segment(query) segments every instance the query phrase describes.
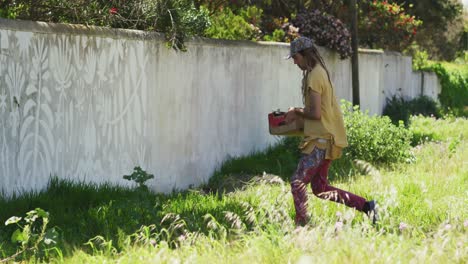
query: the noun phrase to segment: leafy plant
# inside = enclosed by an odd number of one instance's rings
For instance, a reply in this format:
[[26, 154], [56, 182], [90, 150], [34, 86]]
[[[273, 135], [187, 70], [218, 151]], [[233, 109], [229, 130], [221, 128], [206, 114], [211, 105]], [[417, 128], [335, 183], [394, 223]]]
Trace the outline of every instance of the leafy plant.
[[207, 11], [195, 7], [192, 0], [160, 0], [156, 1], [148, 0], [112, 0], [108, 1], [96, 0], [79, 0], [75, 1], [53, 0], [38, 0], [33, 3], [29, 0], [16, 0], [3, 4], [1, 15], [5, 17], [28, 20], [80, 24], [102, 26], [117, 28], [136, 29], [154, 31], [165, 33], [169, 44], [176, 49], [185, 49], [184, 41], [187, 37], [204, 31], [209, 25], [209, 16]]
[[464, 31], [463, 27], [464, 19], [466, 22], [466, 15], [464, 16], [462, 1], [456, 0], [392, 0], [388, 2], [394, 2], [406, 8], [407, 12], [412, 15], [423, 21], [423, 23], [419, 28], [414, 40], [417, 44], [426, 50], [432, 59], [434, 59], [450, 61], [454, 59], [456, 52], [463, 49], [460, 45], [460, 38]]
[[423, 70], [432, 71], [436, 73], [439, 79], [442, 89], [439, 95], [439, 100], [445, 111], [452, 111], [457, 116], [468, 116], [468, 66], [463, 64], [460, 65], [444, 63], [433, 63], [423, 68]]
[[285, 30], [277, 29], [275, 30], [274, 30], [271, 36], [269, 35], [265, 35], [264, 38], [265, 41], [274, 41], [279, 42], [283, 40], [286, 35], [287, 34], [283, 31]]
[[254, 23], [260, 23], [260, 18], [263, 11], [254, 7], [249, 7], [241, 10], [241, 15], [236, 15], [230, 8], [226, 7], [221, 11], [214, 14], [211, 19], [211, 25], [205, 30], [205, 36], [218, 39], [237, 40], [249, 40], [256, 39], [259, 34], [259, 29]]
[[432, 116], [437, 118], [441, 117], [441, 110], [436, 101], [431, 98], [426, 96], [422, 96], [415, 98], [411, 100], [406, 100], [402, 97], [395, 95], [390, 98], [387, 98], [387, 102], [383, 111], [383, 115], [387, 116], [391, 119], [393, 124], [398, 125], [401, 120], [407, 126], [409, 125], [410, 117], [411, 115], [415, 115]]
[[347, 133], [348, 142], [349, 146], [345, 150], [345, 155], [351, 157], [352, 160], [363, 160], [372, 163], [376, 162], [381, 163], [389, 163], [409, 161], [413, 158], [410, 151], [412, 134], [409, 130], [405, 128], [404, 123], [400, 122], [396, 127], [387, 116], [369, 116], [367, 112], [362, 112], [357, 105], [353, 107], [350, 102], [343, 101], [342, 107]]
[[428, 53], [426, 51], [422, 50], [416, 50], [412, 55], [412, 62], [413, 70], [417, 71], [423, 69], [423, 68], [428, 66], [429, 60], [428, 62], [429, 57]]
[[404, 8], [396, 3], [390, 3], [386, 1], [375, 1], [364, 1], [361, 5], [361, 18], [359, 22], [359, 28], [360, 34], [359, 38], [361, 43], [366, 45], [371, 48], [380, 48], [401, 51], [411, 44], [412, 41], [417, 32], [418, 27], [423, 23], [419, 20], [405, 12]]
[[134, 172], [130, 175], [124, 175], [123, 178], [130, 181], [134, 181], [138, 184], [138, 188], [144, 190], [148, 190], [148, 188], [145, 184], [146, 181], [154, 178], [154, 175], [150, 174], [149, 174], [138, 166], [134, 168]]
[[299, 28], [299, 34], [312, 38], [318, 45], [325, 46], [335, 51], [340, 54], [340, 58], [343, 59], [347, 58], [352, 54], [351, 43], [351, 36], [346, 26], [338, 19], [330, 15], [317, 10], [309, 11], [299, 13], [293, 23], [293, 24]]
[[18, 227], [11, 236], [11, 242], [20, 246], [16, 253], [11, 256], [1, 260], [0, 263], [3, 262], [14, 261], [18, 256], [32, 252], [32, 254], [40, 257], [41, 246], [45, 253], [48, 247], [53, 244], [55, 244], [58, 237], [58, 232], [54, 229], [46, 229], [49, 222], [49, 213], [40, 208], [36, 208], [36, 209], [29, 211], [24, 218], [15, 216], [11, 217], [5, 222], [5, 226], [12, 225], [17, 225]]

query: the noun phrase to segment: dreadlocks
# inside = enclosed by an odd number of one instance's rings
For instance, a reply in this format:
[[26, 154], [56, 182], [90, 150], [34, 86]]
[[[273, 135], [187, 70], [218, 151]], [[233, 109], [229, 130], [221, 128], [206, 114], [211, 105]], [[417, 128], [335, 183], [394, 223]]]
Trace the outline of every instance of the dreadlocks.
[[[327, 74], [328, 79], [330, 83], [331, 87], [333, 87], [330, 77], [329, 71], [328, 70], [322, 57], [319, 53], [315, 46], [311, 47], [298, 52], [304, 57], [307, 64], [307, 69], [303, 71], [304, 78], [314, 67], [315, 67], [318, 62], [325, 70]], [[302, 89], [303, 101], [305, 104], [305, 99], [306, 95], [307, 87], [304, 82], [303, 86], [302, 84]]]

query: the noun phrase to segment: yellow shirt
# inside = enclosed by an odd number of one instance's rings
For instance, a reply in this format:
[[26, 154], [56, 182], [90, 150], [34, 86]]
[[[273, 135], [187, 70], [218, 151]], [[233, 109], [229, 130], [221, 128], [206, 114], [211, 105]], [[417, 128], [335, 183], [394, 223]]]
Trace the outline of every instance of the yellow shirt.
[[318, 63], [312, 70], [305, 75], [302, 82], [306, 89], [305, 104], [310, 106], [310, 92], [315, 91], [321, 95], [321, 120], [315, 120], [305, 119], [304, 126], [304, 139], [300, 146], [302, 153], [309, 154], [313, 151], [314, 147], [326, 149], [326, 159], [336, 159], [340, 157], [343, 148], [348, 146], [345, 127], [342, 113], [338, 102], [335, 96], [333, 87], [330, 83], [325, 69]]

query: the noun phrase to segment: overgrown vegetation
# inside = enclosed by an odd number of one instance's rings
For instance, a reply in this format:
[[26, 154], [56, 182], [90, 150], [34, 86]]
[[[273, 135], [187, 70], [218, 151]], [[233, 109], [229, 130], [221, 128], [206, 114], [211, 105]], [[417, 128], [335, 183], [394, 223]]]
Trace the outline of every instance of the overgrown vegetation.
[[435, 63], [421, 69], [435, 72], [439, 78], [442, 88], [439, 98], [442, 107], [447, 111], [452, 111], [455, 115], [468, 117], [468, 64], [461, 64], [461, 65], [446, 63]]
[[205, 30], [209, 25], [209, 19], [208, 12], [204, 9], [196, 9], [192, 0], [160, 0], [156, 1], [148, 0], [112, 0], [108, 1], [100, 0], [85, 0], [73, 1], [51, 0], [39, 0], [35, 1], [25, 0], [6, 0], [0, 6], [0, 16], [15, 19], [23, 19], [37, 21], [68, 23], [101, 26], [117, 28], [135, 29], [161, 32], [165, 33], [168, 42], [173, 48], [180, 49], [185, 49], [184, 41], [188, 36], [197, 35]]
[[423, 23], [414, 38], [419, 50], [427, 51], [431, 59], [436, 60], [450, 61], [454, 60], [458, 53], [468, 49], [468, 47], [463, 45], [463, 41], [466, 30], [464, 27], [468, 22], [468, 18], [467, 13], [463, 11], [463, 6], [460, 0], [392, 0], [391, 2], [397, 3], [406, 9], [409, 14], [414, 16], [423, 21]]
[[256, 26], [261, 22], [262, 10], [253, 6], [239, 9], [239, 15], [234, 14], [232, 10], [228, 7], [224, 8], [213, 15], [211, 19], [211, 26], [206, 29], [205, 36], [218, 39], [239, 40], [255, 40], [259, 38], [260, 34], [260, 29]]
[[438, 97], [441, 105], [441, 112], [444, 114], [453, 114], [457, 116], [461, 116], [468, 117], [468, 65], [465, 58], [466, 54], [462, 54], [454, 63], [444, 62], [438, 62], [429, 60], [427, 52], [423, 51], [421, 52], [417, 52], [413, 58], [413, 69], [418, 70], [435, 72], [437, 75], [441, 85], [442, 90]]
[[426, 96], [421, 96], [410, 100], [406, 100], [403, 98], [395, 95], [391, 98], [387, 98], [387, 101], [382, 114], [391, 118], [393, 124], [398, 125], [401, 120], [408, 127], [410, 121], [410, 117], [416, 115], [430, 116], [438, 118], [442, 117], [442, 110], [436, 101], [431, 98]]
[[349, 146], [344, 154], [350, 156], [352, 160], [356, 159], [374, 163], [389, 163], [411, 161], [412, 157], [410, 150], [411, 132], [405, 128], [403, 122], [396, 125], [392, 124], [390, 118], [383, 116], [369, 116], [367, 112], [363, 113], [358, 106], [353, 106], [348, 102], [343, 104], [343, 113], [346, 127]]
[[[184, 49], [184, 40], [193, 35], [215, 38], [242, 40], [261, 40], [289, 42], [298, 36], [298, 32], [313, 38], [320, 45], [328, 47], [338, 52], [343, 59], [350, 55], [348, 26], [350, 21], [349, 1], [343, 0], [330, 1], [326, 0], [309, 1], [283, 0], [260, 0], [256, 1], [246, 0], [126, 0], [84, 0], [74, 1], [52, 0], [5, 0], [0, 3], [0, 17], [15, 19], [38, 20], [50, 22], [59, 22], [156, 31], [165, 33], [169, 44], [176, 49]], [[467, 49], [467, 19], [463, 15], [461, 5], [455, 0], [425, 0], [421, 1], [411, 0], [375, 0], [373, 1], [358, 1], [359, 18], [358, 25], [361, 47], [380, 49], [388, 49], [413, 55], [416, 50], [426, 50], [432, 59], [452, 60], [459, 54]]]
[[[415, 133], [432, 134], [438, 141], [428, 141], [414, 148], [416, 159], [413, 163], [396, 163], [394, 167], [378, 166], [379, 173], [366, 176], [356, 173], [331, 184], [379, 201], [382, 220], [376, 229], [364, 215], [344, 206], [311, 197], [309, 207], [314, 223], [302, 228], [296, 228], [292, 221], [294, 213], [289, 184], [280, 182], [268, 184], [253, 180], [225, 195], [209, 194], [199, 189], [166, 195], [107, 185], [99, 186], [53, 179], [45, 191], [8, 198], [0, 197], [0, 222], [10, 224], [0, 226], [0, 259], [4, 260], [22, 248], [22, 240], [10, 241], [20, 219], [10, 217], [26, 215], [31, 219], [37, 214], [38, 227], [43, 226], [39, 217], [46, 217], [49, 228], [56, 228], [58, 234], [48, 248], [39, 247], [28, 253], [15, 256], [15, 261], [40, 262], [92, 263], [114, 262], [125, 263], [135, 262], [146, 263], [179, 261], [184, 262], [236, 263], [249, 261], [255, 263], [279, 263], [305, 261], [362, 263], [383, 259], [403, 260], [409, 262], [462, 263], [468, 254], [465, 246], [468, 210], [465, 205], [467, 184], [466, 180], [467, 120], [458, 118], [442, 119], [413, 117], [409, 129]], [[296, 163], [296, 145], [290, 140], [277, 146], [283, 149], [291, 149], [281, 162]], [[279, 161], [273, 158], [264, 161], [254, 170], [270, 173], [269, 168], [274, 168]], [[239, 162], [236, 169], [228, 163], [219, 170], [230, 175], [242, 166]], [[248, 172], [256, 163], [247, 159], [243, 168]], [[278, 150], [273, 147], [265, 153], [274, 153]], [[331, 255], [325, 252], [337, 252]]]
[[404, 50], [411, 44], [415, 37], [419, 28], [423, 23], [414, 16], [407, 14], [403, 7], [396, 3], [390, 3], [386, 1], [363, 1], [361, 4], [359, 26], [359, 39], [362, 45], [364, 45], [370, 48], [379, 48], [387, 50], [400, 51]]

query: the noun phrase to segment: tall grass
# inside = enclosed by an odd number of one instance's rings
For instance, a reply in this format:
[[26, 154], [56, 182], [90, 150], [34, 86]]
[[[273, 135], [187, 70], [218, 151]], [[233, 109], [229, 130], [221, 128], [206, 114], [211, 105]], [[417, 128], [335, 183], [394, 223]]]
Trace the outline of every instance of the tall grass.
[[[332, 181], [333, 185], [379, 201], [381, 223], [374, 228], [366, 216], [344, 206], [310, 196], [309, 209], [312, 215], [312, 222], [304, 228], [296, 228], [292, 222], [294, 211], [288, 181], [269, 184], [254, 179], [225, 193], [212, 193], [202, 189], [163, 195], [106, 185], [98, 186], [53, 179], [47, 190], [9, 199], [0, 199], [0, 222], [13, 215], [20, 216], [32, 208], [41, 207], [50, 213], [50, 227], [57, 226], [61, 235], [57, 250], [42, 262], [93, 263], [113, 262], [126, 263], [380, 263], [465, 263], [468, 258], [467, 236], [468, 222], [468, 178], [466, 128], [468, 123], [466, 119], [438, 120], [427, 118], [415, 118], [413, 129], [437, 136], [438, 140], [426, 141], [413, 149], [416, 159], [413, 163], [401, 163], [391, 168], [377, 167], [379, 171], [371, 175], [351, 174], [349, 178]], [[294, 149], [289, 156], [272, 147], [267, 153], [277, 153], [278, 157], [269, 159], [258, 152], [258, 164], [248, 158], [244, 164], [240, 158], [217, 171], [218, 179], [211, 185], [211, 192], [226, 177], [240, 172], [261, 177], [263, 171], [273, 174], [285, 173], [281, 178], [286, 179], [296, 163]], [[13, 253], [16, 248], [8, 241], [13, 229], [3, 226], [0, 229], [0, 252], [4, 257]], [[282, 154], [281, 162], [290, 161], [289, 169], [275, 165]], [[39, 260], [29, 255], [25, 259], [33, 262]]]

